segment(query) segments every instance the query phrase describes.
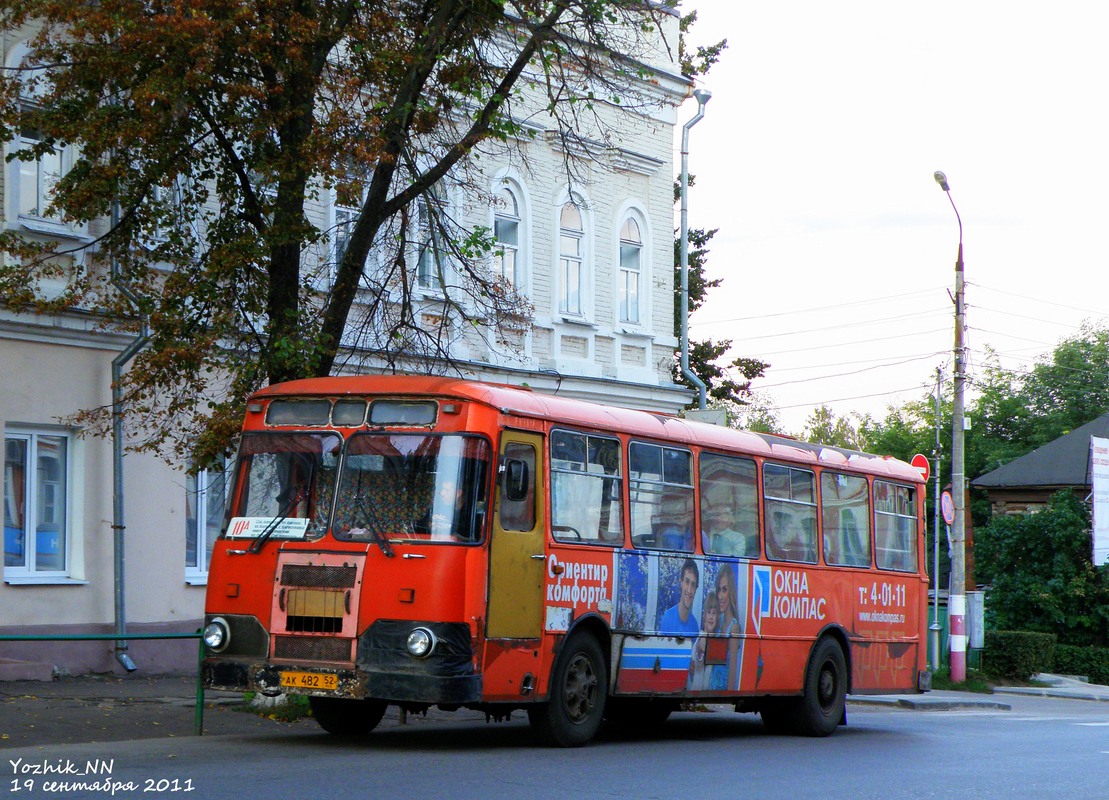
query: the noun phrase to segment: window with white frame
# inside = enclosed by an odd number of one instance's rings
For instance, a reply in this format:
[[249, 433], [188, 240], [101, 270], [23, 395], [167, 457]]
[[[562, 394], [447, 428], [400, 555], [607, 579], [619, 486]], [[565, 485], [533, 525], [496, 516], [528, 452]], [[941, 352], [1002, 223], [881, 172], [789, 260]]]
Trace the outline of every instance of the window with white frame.
[[571, 200], [562, 207], [560, 218], [560, 250], [559, 265], [560, 281], [559, 312], [575, 316], [583, 316], [584, 245], [585, 234], [581, 211], [578, 205]]
[[56, 432], [7, 428], [5, 434], [4, 490], [4, 577], [66, 575], [69, 551], [70, 465], [70, 443], [68, 435]]
[[222, 465], [216, 468], [200, 470], [194, 475], [186, 476], [186, 580], [206, 579], [212, 548], [222, 528], [226, 505], [226, 470]]
[[[14, 158], [10, 161], [7, 185], [10, 191], [8, 208], [24, 227], [34, 231], [58, 234], [66, 233], [67, 229], [62, 220], [62, 212], [57, 209], [49, 211], [58, 182], [72, 165], [72, 146], [59, 146], [34, 157]], [[12, 50], [7, 62], [9, 69], [21, 69], [21, 95], [19, 101], [21, 112], [28, 113], [41, 106], [43, 69], [37, 66], [26, 43], [21, 43]], [[9, 153], [28, 151], [43, 144], [44, 138], [42, 131], [30, 120], [25, 118], [9, 146]]]
[[433, 189], [428, 193], [420, 196], [416, 203], [415, 240], [416, 245], [417, 285], [423, 289], [433, 291], [442, 291], [443, 244], [440, 228], [444, 206], [443, 201]]
[[633, 216], [628, 216], [621, 227], [619, 249], [619, 305], [620, 321], [625, 323], [640, 324], [640, 292], [642, 269], [643, 243], [639, 224]]
[[[339, 264], [348, 247], [361, 212], [360, 206], [356, 205], [361, 199], [357, 193], [333, 191], [332, 198], [333, 223], [331, 230], [331, 239], [332, 247], [330, 280], [334, 282]], [[375, 273], [381, 262], [381, 253], [378, 243], [381, 233], [372, 245], [366, 259], [358, 284], [360, 288], [375, 291], [381, 291], [382, 287], [374, 282]]]
[[[59, 211], [48, 214], [47, 210], [53, 200], [54, 190], [63, 173], [63, 151], [55, 149], [32, 160], [17, 159], [18, 179], [17, 189], [18, 205], [17, 211], [19, 216], [61, 222], [61, 215]], [[18, 142], [19, 149], [28, 149], [38, 146], [43, 138], [37, 129], [24, 126], [21, 130]]]
[[496, 200], [496, 210], [494, 218], [494, 236], [495, 240], [494, 259], [494, 275], [519, 288], [519, 265], [521, 230], [520, 206], [517, 198], [511, 187], [505, 186], [498, 193]]

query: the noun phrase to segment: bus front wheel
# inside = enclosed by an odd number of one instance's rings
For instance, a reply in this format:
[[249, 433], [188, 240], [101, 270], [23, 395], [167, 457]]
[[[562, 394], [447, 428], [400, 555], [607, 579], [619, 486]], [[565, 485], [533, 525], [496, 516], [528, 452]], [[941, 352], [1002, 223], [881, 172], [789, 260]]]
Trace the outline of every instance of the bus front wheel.
[[313, 716], [321, 727], [330, 734], [342, 737], [354, 737], [369, 734], [378, 724], [384, 715], [387, 705], [381, 701], [360, 699], [356, 700], [327, 697], [309, 696], [309, 702]]
[[581, 746], [593, 738], [600, 726], [604, 716], [606, 700], [607, 678], [605, 659], [596, 638], [586, 633], [578, 633], [569, 637], [564, 643], [552, 676], [549, 700], [528, 708], [529, 723], [541, 740], [548, 745], [563, 747]]

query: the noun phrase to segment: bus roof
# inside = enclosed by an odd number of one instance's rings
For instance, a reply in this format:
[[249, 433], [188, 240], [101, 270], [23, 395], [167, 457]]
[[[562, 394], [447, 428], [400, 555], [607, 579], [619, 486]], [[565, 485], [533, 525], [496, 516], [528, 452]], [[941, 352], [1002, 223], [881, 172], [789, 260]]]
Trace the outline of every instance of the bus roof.
[[258, 398], [301, 396], [390, 396], [409, 395], [462, 399], [485, 404], [504, 414], [535, 418], [612, 432], [745, 452], [770, 458], [777, 457], [835, 468], [843, 468], [917, 483], [921, 483], [919, 472], [899, 459], [795, 440], [785, 437], [730, 428], [644, 411], [612, 406], [536, 392], [528, 388], [438, 376], [363, 375], [303, 379], [267, 386], [254, 394]]

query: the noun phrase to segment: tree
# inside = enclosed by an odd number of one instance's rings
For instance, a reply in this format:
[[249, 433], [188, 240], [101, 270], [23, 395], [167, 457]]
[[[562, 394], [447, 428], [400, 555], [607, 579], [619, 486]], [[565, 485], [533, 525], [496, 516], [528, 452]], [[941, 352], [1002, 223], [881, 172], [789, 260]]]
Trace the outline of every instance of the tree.
[[[719, 406], [744, 406], [750, 402], [751, 380], [763, 376], [769, 364], [751, 357], [740, 357], [721, 363], [733, 344], [731, 339], [716, 341], [710, 338], [701, 341], [689, 340], [689, 369], [705, 383], [707, 395]], [[690, 314], [702, 306], [709, 290], [716, 288], [723, 282], [720, 278], [709, 280], [705, 275], [709, 243], [718, 230], [691, 229], [687, 230], [689, 246], [687, 254], [688, 268], [687, 283]], [[680, 337], [681, 322], [684, 311], [682, 307], [680, 249], [680, 231], [675, 243], [674, 334]], [[674, 371], [674, 382], [692, 386], [681, 371], [680, 362], [676, 357]], [[675, 195], [677, 200], [680, 188], [676, 186]]]
[[1062, 491], [1053, 496], [1047, 508], [1034, 514], [995, 517], [988, 525], [977, 529], [975, 536], [975, 561], [979, 579], [990, 586], [987, 606], [997, 628], [1004, 630], [1031, 630], [1058, 634], [1061, 643], [1104, 646], [1109, 644], [1109, 566], [1095, 567], [1091, 561], [1090, 518], [1087, 508], [1072, 492]]
[[[78, 309], [97, 314], [107, 327], [149, 331], [149, 342], [123, 379], [127, 408], [146, 419], [142, 446], [192, 454], [201, 464], [225, 447], [237, 428], [247, 395], [266, 382], [330, 374], [358, 352], [349, 342], [351, 328], [362, 327], [360, 346], [381, 363], [442, 362], [449, 350], [449, 325], [427, 327], [417, 316], [412, 287], [425, 252], [432, 271], [448, 252], [456, 261], [458, 280], [445, 289], [440, 319], [500, 329], [526, 324], [530, 310], [509, 283], [494, 278], [487, 264], [493, 243], [488, 230], [459, 230], [439, 198], [456, 186], [472, 192], [472, 157], [477, 149], [527, 140], [540, 125], [562, 144], [573, 181], [575, 156], [606, 136], [605, 111], [646, 102], [635, 89], [651, 46], [656, 46], [666, 9], [634, 0], [445, 0], [364, 3], [353, 0], [281, 0], [269, 4], [152, 0], [0, 0], [0, 19], [6, 32], [36, 28], [24, 69], [0, 77], [0, 130], [8, 142], [21, 130], [35, 133], [13, 156], [27, 164], [67, 147], [79, 150], [73, 166], [53, 187], [47, 215], [90, 232], [92, 258], [76, 258], [57, 237], [1, 235], [0, 292], [9, 308], [50, 312]], [[350, 217], [329, 230], [313, 223], [307, 210], [331, 191]], [[91, 409], [80, 420], [92, 429], [108, 427], [109, 409]], [[421, 256], [412, 256], [414, 230]]]

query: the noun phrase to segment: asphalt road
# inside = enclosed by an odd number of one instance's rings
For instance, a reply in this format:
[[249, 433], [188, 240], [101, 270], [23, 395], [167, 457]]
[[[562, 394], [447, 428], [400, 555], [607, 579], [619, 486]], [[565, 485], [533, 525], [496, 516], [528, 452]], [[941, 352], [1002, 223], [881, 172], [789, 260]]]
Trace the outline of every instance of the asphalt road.
[[[342, 741], [322, 733], [311, 720], [283, 725], [265, 719], [252, 731], [197, 737], [188, 735], [130, 741], [9, 747], [0, 754], [0, 785], [13, 797], [39, 798], [114, 797], [263, 798], [447, 798], [456, 799], [635, 798], [763, 798], [789, 800], [975, 798], [1101, 800], [1109, 795], [1109, 703], [1030, 696], [1005, 697], [1010, 709], [989, 706], [920, 710], [894, 706], [851, 705], [848, 725], [826, 740], [768, 736], [757, 717], [724, 711], [676, 714], [656, 735], [636, 735], [604, 731], [591, 746], [568, 751], [535, 747], [522, 713], [507, 723], [489, 723], [473, 712], [412, 718], [400, 726], [392, 713], [384, 726], [362, 741]], [[92, 774], [77, 776], [60, 773], [69, 765], [87, 772], [92, 763]], [[25, 769], [56, 766], [53, 776]]]

